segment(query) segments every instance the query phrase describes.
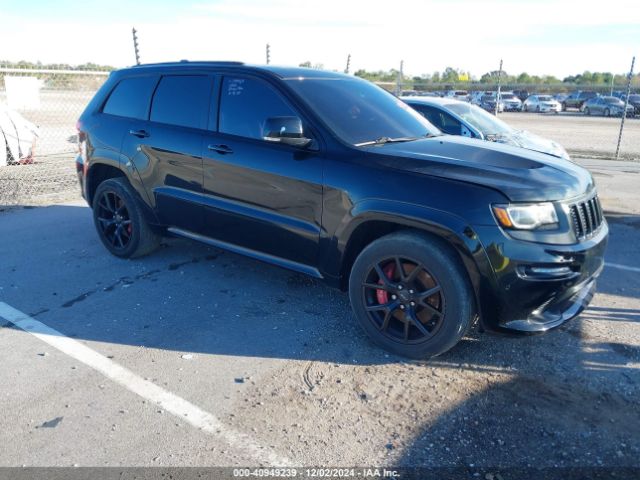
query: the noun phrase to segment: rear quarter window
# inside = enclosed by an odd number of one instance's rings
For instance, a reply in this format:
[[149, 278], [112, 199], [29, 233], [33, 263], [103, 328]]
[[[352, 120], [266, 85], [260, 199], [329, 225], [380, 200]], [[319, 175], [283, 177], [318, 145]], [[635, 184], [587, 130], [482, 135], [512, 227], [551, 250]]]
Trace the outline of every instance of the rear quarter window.
[[113, 115], [137, 119], [146, 119], [147, 117], [150, 100], [157, 78], [153, 76], [125, 78], [119, 82], [109, 96], [103, 108], [103, 113]]

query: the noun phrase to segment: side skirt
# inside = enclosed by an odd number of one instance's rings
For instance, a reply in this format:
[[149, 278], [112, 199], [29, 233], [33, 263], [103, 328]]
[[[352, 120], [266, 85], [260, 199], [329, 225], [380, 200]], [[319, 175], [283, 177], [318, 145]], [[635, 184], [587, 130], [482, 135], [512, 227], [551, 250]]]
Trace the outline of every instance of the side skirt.
[[310, 266], [260, 252], [250, 249], [225, 242], [192, 232], [173, 227], [169, 227], [167, 231], [174, 235], [187, 238], [238, 254], [252, 258], [284, 268], [308, 275], [316, 278], [323, 279], [322, 275], [318, 269]]

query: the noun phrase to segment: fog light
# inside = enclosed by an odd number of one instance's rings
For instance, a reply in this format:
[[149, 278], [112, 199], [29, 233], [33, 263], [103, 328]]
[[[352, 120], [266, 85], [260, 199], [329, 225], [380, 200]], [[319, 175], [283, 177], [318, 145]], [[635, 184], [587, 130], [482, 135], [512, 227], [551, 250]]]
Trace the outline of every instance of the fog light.
[[533, 266], [526, 266], [520, 270], [524, 273], [524, 277], [535, 279], [565, 279], [569, 277], [577, 276], [579, 273], [574, 271], [568, 266], [547, 267]]

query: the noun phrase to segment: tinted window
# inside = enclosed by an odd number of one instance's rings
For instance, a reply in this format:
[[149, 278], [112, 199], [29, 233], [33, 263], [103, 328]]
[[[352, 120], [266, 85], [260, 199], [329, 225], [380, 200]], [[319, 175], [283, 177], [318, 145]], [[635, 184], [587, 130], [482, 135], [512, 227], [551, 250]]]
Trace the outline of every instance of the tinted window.
[[435, 108], [429, 106], [414, 104], [409, 104], [431, 123], [435, 126], [439, 128], [441, 127], [440, 117], [438, 113], [439, 111]]
[[295, 90], [334, 133], [344, 141], [355, 145], [385, 137], [393, 138], [402, 137], [419, 137], [429, 134], [440, 133], [420, 115], [399, 99], [370, 82], [352, 77], [331, 78], [322, 79], [309, 78], [287, 80], [288, 85]]
[[103, 109], [103, 113], [138, 119], [146, 119], [150, 98], [156, 82], [156, 77], [135, 77], [124, 79], [119, 82], [109, 97]]
[[298, 116], [273, 89], [263, 81], [256, 79], [232, 77], [225, 77], [223, 81], [220, 103], [219, 131], [225, 133], [263, 140], [263, 130], [265, 122], [269, 117], [288, 116]]
[[195, 128], [205, 128], [209, 106], [209, 100], [211, 89], [210, 79], [206, 76], [166, 76], [161, 79], [154, 95], [151, 111], [150, 120], [156, 122]]
[[432, 107], [422, 106], [415, 106], [414, 108], [424, 115], [425, 118], [431, 123], [437, 127], [442, 131], [449, 134], [457, 135], [461, 135], [461, 123], [449, 114], [441, 110]]

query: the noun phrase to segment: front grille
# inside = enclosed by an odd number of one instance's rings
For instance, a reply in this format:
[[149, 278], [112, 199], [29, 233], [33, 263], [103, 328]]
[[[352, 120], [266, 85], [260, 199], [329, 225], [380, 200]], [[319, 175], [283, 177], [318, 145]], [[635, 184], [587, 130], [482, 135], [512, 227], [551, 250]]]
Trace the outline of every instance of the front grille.
[[590, 237], [598, 230], [604, 219], [600, 203], [597, 194], [589, 199], [569, 206], [571, 220], [573, 225], [574, 232], [578, 240], [581, 241]]

